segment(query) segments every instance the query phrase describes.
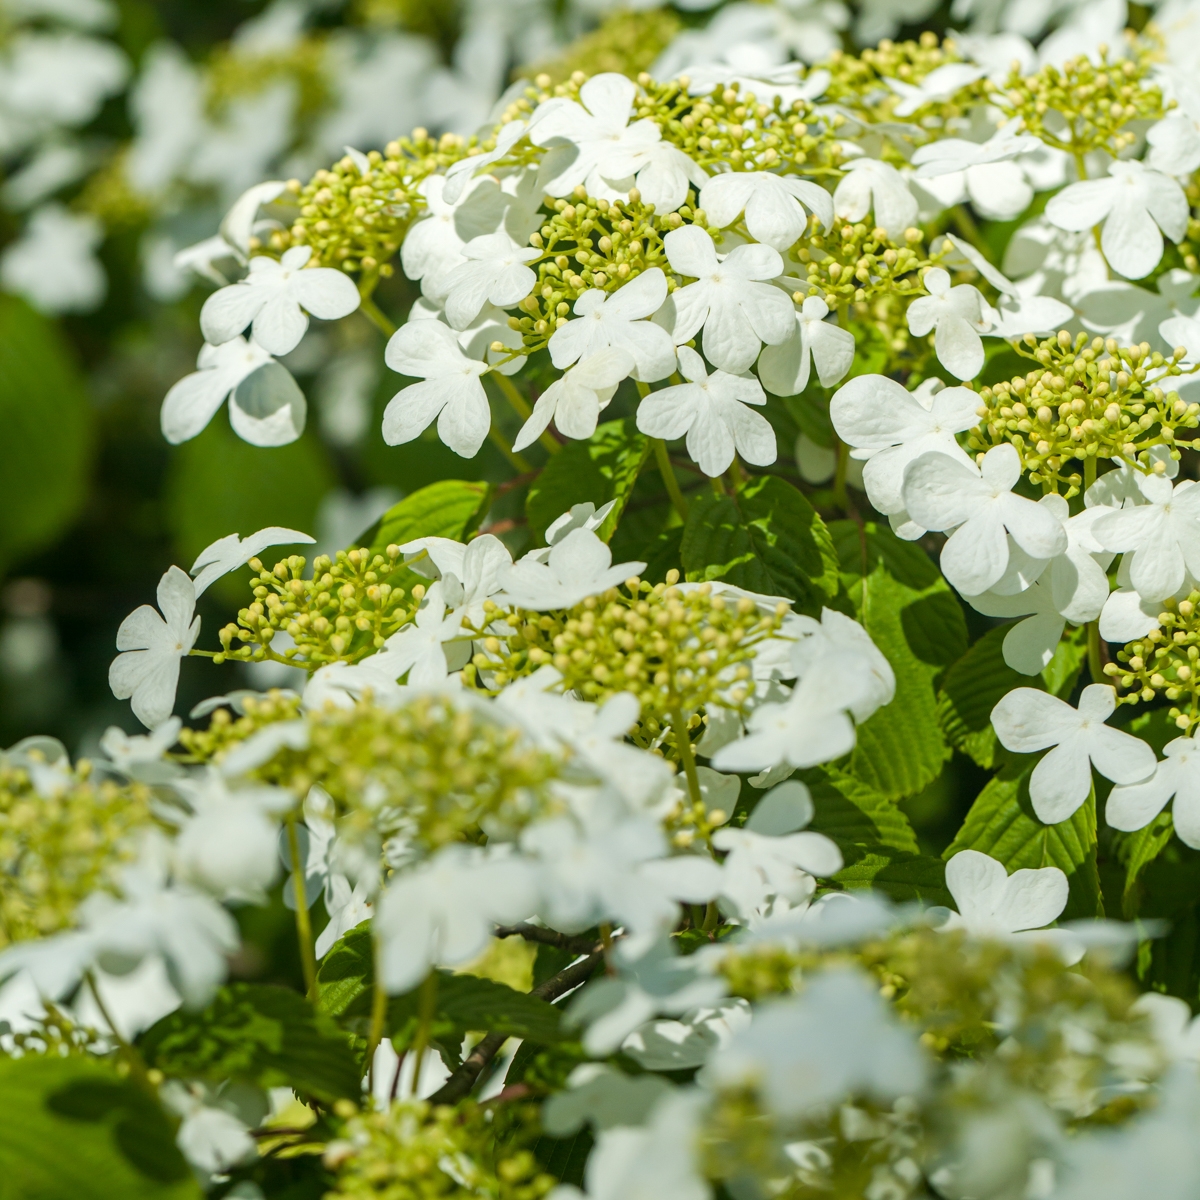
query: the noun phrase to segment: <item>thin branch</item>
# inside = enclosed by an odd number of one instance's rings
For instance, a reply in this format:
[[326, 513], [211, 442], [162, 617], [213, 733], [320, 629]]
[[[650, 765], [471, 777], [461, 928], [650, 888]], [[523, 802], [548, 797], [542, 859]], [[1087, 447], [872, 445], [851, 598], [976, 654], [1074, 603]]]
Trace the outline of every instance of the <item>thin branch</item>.
[[526, 923], [497, 927], [493, 934], [498, 938], [502, 939], [517, 935], [527, 941], [550, 946], [580, 955], [592, 954], [596, 949], [596, 942], [592, 939], [569, 936], [554, 930]]

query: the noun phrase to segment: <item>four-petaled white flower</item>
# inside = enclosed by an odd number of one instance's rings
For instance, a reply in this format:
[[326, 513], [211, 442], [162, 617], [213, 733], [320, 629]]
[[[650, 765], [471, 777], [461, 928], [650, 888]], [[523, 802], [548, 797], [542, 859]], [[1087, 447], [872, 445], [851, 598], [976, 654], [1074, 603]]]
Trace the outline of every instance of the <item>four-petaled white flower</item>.
[[1046, 824], [1055, 824], [1071, 817], [1087, 799], [1092, 785], [1091, 767], [1116, 784], [1132, 784], [1147, 779], [1155, 769], [1155, 755], [1149, 744], [1130, 734], [1104, 724], [1116, 708], [1116, 691], [1108, 685], [1092, 684], [1084, 689], [1077, 709], [1048, 693], [1030, 688], [1015, 688], [1000, 700], [991, 713], [991, 720], [1002, 746], [1017, 753], [1030, 753], [1054, 747], [1036, 765], [1029, 781], [1029, 794], [1037, 817]]
[[389, 638], [384, 648], [359, 664], [363, 669], [381, 672], [393, 683], [406, 674], [409, 687], [433, 687], [445, 680], [449, 669], [446, 653], [446, 644], [459, 637], [463, 615], [458, 611], [447, 612], [446, 593], [447, 581], [441, 580], [431, 586], [416, 615], [414, 621]]
[[928, 530], [954, 530], [941, 552], [941, 567], [947, 579], [964, 595], [977, 595], [990, 589], [1002, 578], [1009, 563], [1009, 544], [1006, 529], [1018, 546], [1033, 558], [1051, 559], [1068, 549], [1068, 537], [1058, 517], [1051, 509], [1011, 492], [1021, 475], [1020, 457], [1013, 446], [1006, 443], [988, 450], [978, 471], [941, 452], [924, 453], [905, 468], [903, 488], [904, 507], [916, 523]]
[[686, 435], [687, 452], [706, 474], [716, 478], [730, 466], [736, 452], [753, 465], [769, 465], [775, 461], [777, 450], [774, 431], [768, 420], [745, 405], [766, 403], [766, 396], [758, 380], [751, 374], [734, 374], [719, 370], [709, 375], [699, 354], [684, 345], [678, 351], [680, 371], [689, 382], [655, 391], [642, 400], [637, 411], [637, 428], [650, 436], [670, 440]]
[[309, 535], [296, 530], [280, 527], [267, 527], [241, 540], [236, 532], [217, 540], [200, 552], [191, 568], [196, 596], [200, 596], [217, 578], [237, 569], [259, 555], [266, 548], [277, 545], [300, 544], [312, 544], [316, 540]]
[[760, 357], [758, 372], [764, 386], [774, 395], [789, 396], [803, 392], [808, 384], [811, 368], [815, 364], [819, 381], [823, 387], [831, 387], [843, 378], [852, 365], [855, 351], [855, 341], [852, 333], [825, 319], [830, 311], [824, 300], [816, 296], [808, 296], [795, 315], [795, 325], [789, 338], [781, 344], [767, 346]]
[[794, 328], [794, 306], [788, 294], [762, 281], [776, 279], [784, 269], [779, 253], [767, 245], [740, 245], [720, 260], [710, 234], [691, 224], [667, 233], [664, 243], [672, 269], [696, 281], [674, 292], [658, 315], [670, 328], [676, 344], [687, 342], [703, 329], [703, 350], [710, 362], [724, 371], [742, 372], [754, 362], [762, 345], [784, 343]]
[[1017, 870], [1010, 877], [1002, 863], [979, 851], [963, 850], [952, 856], [945, 867], [946, 885], [959, 908], [941, 928], [948, 930], [962, 929], [972, 937], [1006, 939], [1019, 932], [1041, 929], [1059, 917], [1067, 903], [1069, 887], [1066, 875], [1057, 867]]
[[1137, 161], [1118, 160], [1108, 165], [1109, 178], [1075, 182], [1051, 198], [1046, 208], [1046, 217], [1054, 224], [1067, 231], [1084, 231], [1102, 223], [1101, 248], [1111, 267], [1125, 277], [1136, 280], [1150, 273], [1159, 262], [1163, 252], [1162, 232], [1176, 242], [1183, 238], [1188, 220], [1188, 201], [1178, 181]]
[[488, 371], [488, 364], [465, 356], [452, 329], [436, 321], [421, 321], [405, 324], [390, 339], [385, 354], [386, 364], [397, 373], [425, 380], [403, 388], [389, 402], [383, 416], [383, 440], [391, 446], [412, 441], [437, 417], [439, 438], [463, 458], [473, 458], [487, 436], [491, 422], [490, 406], [480, 377]]
[[512, 307], [529, 295], [537, 279], [536, 273], [526, 264], [540, 257], [540, 251], [518, 245], [506, 231], [500, 231], [474, 238], [463, 246], [461, 253], [465, 261], [451, 271], [446, 278], [445, 310], [448, 321], [454, 329], [463, 330], [473, 322], [487, 302], [502, 308]]
[[823, 607], [820, 620], [801, 614], [789, 616], [781, 633], [787, 637], [794, 637], [789, 658], [799, 678], [815, 673], [820, 676], [828, 672], [852, 672], [863, 682], [864, 688], [860, 697], [848, 706], [857, 723], [865, 722], [875, 711], [891, 702], [895, 695], [896, 683], [892, 666], [860, 623], [835, 610]]
[[285, 252], [279, 261], [261, 255], [250, 260], [248, 278], [209, 295], [200, 313], [201, 330], [209, 344], [218, 345], [235, 338], [251, 325], [252, 340], [274, 356], [286, 355], [297, 346], [308, 328], [308, 313], [325, 320], [341, 319], [357, 309], [360, 301], [358, 289], [348, 275], [334, 268], [306, 268], [312, 253], [312, 246], [295, 246]]
[[622, 348], [611, 346], [599, 350], [580, 361], [546, 389], [537, 400], [532, 413], [519, 432], [512, 447], [517, 452], [531, 444], [546, 430], [552, 419], [560, 433], [567, 437], [586, 441], [595, 431], [599, 414], [609, 404], [621, 381], [629, 375], [634, 366], [633, 357]]
[[160, 580], [157, 591], [159, 612], [149, 605], [141, 606], [123, 620], [118, 630], [116, 642], [119, 653], [109, 668], [109, 683], [116, 699], [130, 699], [134, 715], [152, 730], [172, 716], [181, 660], [191, 649], [199, 635], [200, 617], [194, 617], [195, 589], [192, 580], [178, 567], [172, 566]]
[[932, 330], [936, 330], [934, 346], [939, 361], [953, 374], [963, 380], [969, 380], [978, 374], [984, 363], [984, 350], [980, 335], [988, 326], [983, 311], [983, 296], [969, 283], [952, 287], [949, 274], [943, 268], [932, 268], [925, 273], [923, 282], [930, 295], [914, 300], [909, 306], [907, 316], [909, 330], [915, 337], [924, 337]]
[[1153, 775], [1141, 782], [1115, 787], [1110, 794], [1104, 816], [1112, 828], [1124, 831], [1134, 831], [1148, 826], [1170, 800], [1174, 798], [1172, 813], [1174, 830], [1186, 845], [1200, 849], [1200, 746], [1194, 737], [1179, 737], [1168, 743], [1163, 750], [1164, 759], [1158, 763]]
[[940, 202], [949, 207], [968, 200], [986, 217], [1005, 220], [1016, 216], [1027, 208], [1033, 197], [1033, 188], [1019, 165], [1013, 161], [1018, 155], [1040, 149], [1042, 142], [1032, 135], [1017, 133], [1012, 126], [1005, 126], [983, 143], [956, 138], [946, 138], [930, 142], [914, 151], [912, 162], [917, 167], [916, 176]]
[[666, 277], [660, 268], [655, 267], [642, 273], [610, 294], [600, 289], [589, 290], [579, 297], [573, 308], [577, 318], [560, 326], [550, 338], [549, 347], [552, 363], [560, 370], [610, 347], [616, 347], [630, 354], [634, 361], [633, 377], [642, 382], [654, 382], [669, 376], [675, 368], [675, 348], [670, 336], [661, 326], [646, 320], [661, 308], [667, 297]]
[[833, 201], [829, 193], [818, 185], [792, 176], [783, 176], [764, 171], [721, 173], [709, 180], [700, 191], [700, 204], [715, 227], [723, 228], [732, 224], [744, 213], [746, 228], [754, 239], [781, 252], [790, 248], [805, 233], [811, 211], [826, 230], [833, 222]]
[[627, 562], [612, 566], [611, 550], [590, 530], [579, 527], [552, 547], [546, 563], [524, 558], [509, 568], [502, 580], [504, 591], [497, 601], [534, 611], [545, 611], [573, 606], [591, 595], [596, 595], [638, 574], [645, 569], [645, 562]]
[[862, 221], [870, 211], [873, 215], [874, 225], [883, 229], [894, 241], [917, 222], [919, 207], [906, 182], [894, 166], [874, 158], [863, 157], [851, 160], [845, 164], [845, 174], [832, 195], [836, 217], [852, 222]]

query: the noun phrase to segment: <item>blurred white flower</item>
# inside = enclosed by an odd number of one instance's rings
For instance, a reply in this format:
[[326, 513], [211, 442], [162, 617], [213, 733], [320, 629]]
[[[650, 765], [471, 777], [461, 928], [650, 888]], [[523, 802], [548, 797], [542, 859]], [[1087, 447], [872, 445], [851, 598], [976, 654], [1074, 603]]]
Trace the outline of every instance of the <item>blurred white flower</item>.
[[52, 315], [66, 312], [90, 310], [102, 300], [107, 288], [106, 275], [94, 252], [104, 237], [101, 223], [91, 214], [73, 214], [56, 202], [43, 206], [34, 213], [20, 238], [5, 249], [0, 259], [0, 281], [7, 290], [22, 296], [37, 309]]

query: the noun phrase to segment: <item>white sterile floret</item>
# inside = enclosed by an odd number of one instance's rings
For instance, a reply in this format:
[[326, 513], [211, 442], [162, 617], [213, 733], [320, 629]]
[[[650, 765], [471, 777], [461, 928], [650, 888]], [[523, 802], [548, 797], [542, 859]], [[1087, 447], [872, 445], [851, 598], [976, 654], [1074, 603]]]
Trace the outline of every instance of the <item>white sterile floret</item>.
[[346, 273], [332, 268], [306, 268], [312, 253], [312, 246], [295, 246], [285, 252], [279, 261], [261, 255], [250, 260], [248, 278], [238, 283], [221, 289], [209, 296], [200, 313], [201, 330], [208, 342], [215, 345], [231, 340], [251, 325], [251, 339], [273, 355], [286, 355], [298, 345], [309, 325], [307, 313], [325, 320], [337, 320], [358, 309], [360, 299], [358, 289]]
[[834, 210], [831, 195], [818, 185], [792, 176], [783, 176], [764, 171], [722, 173], [709, 180], [701, 190], [699, 202], [714, 227], [723, 228], [732, 224], [744, 213], [746, 228], [755, 240], [782, 252], [790, 248], [806, 231], [810, 211], [818, 218], [823, 229], [828, 229], [833, 220]]
[[1185, 1000], [1155, 992], [1147, 992], [1139, 996], [1131, 1010], [1148, 1018], [1156, 1038], [1171, 1060], [1195, 1063], [1200, 1062], [1200, 1018], [1193, 1018], [1190, 1006]]
[[1067, 877], [1059, 868], [1021, 869], [1009, 876], [1003, 864], [987, 855], [973, 850], [963, 850], [952, 856], [946, 864], [946, 885], [958, 908], [941, 928], [947, 930], [962, 929], [973, 937], [1005, 939], [1018, 932], [1039, 929], [1056, 920], [1066, 906], [1069, 889]]
[[535, 403], [532, 413], [518, 433], [513, 445], [514, 451], [520, 451], [537, 440], [553, 420], [558, 431], [566, 437], [585, 440], [595, 432], [600, 412], [610, 403], [621, 381], [628, 377], [634, 368], [634, 359], [625, 349], [610, 345], [581, 360], [542, 392]]
[[1200, 746], [1194, 737], [1179, 737], [1168, 743], [1163, 750], [1164, 759], [1158, 763], [1153, 774], [1142, 782], [1115, 787], [1110, 794], [1105, 811], [1105, 819], [1112, 828], [1124, 831], [1134, 831], [1148, 826], [1173, 797], [1172, 813], [1174, 830], [1185, 844], [1200, 849]]
[[[979, 394], [963, 387], [946, 388], [932, 392], [924, 388], [912, 393], [887, 376], [871, 374], [855, 377], [837, 391], [830, 402], [830, 418], [839, 438], [853, 448], [851, 457], [865, 461], [862, 474], [863, 484], [871, 503], [884, 515], [904, 515], [903, 483], [906, 466], [927, 452], [939, 452], [969, 469], [974, 467], [970, 456], [958, 445], [955, 435], [978, 426]], [[913, 538], [922, 536], [925, 530], [917, 526], [910, 534]], [[902, 522], [901, 536], [910, 537]]]
[[432, 176], [428, 179], [442, 179], [439, 189], [446, 205], [455, 205], [460, 200], [473, 178], [485, 169], [505, 156], [529, 130], [529, 123], [521, 118], [502, 125], [496, 134], [494, 150], [465, 158], [451, 164], [446, 170], [444, 177]]
[[315, 539], [308, 534], [282, 527], [267, 527], [241, 540], [236, 532], [219, 539], [200, 552], [191, 568], [196, 596], [200, 595], [218, 578], [244, 565], [270, 546], [314, 543]]
[[1092, 530], [1094, 538], [1109, 551], [1134, 552], [1129, 572], [1132, 585], [1144, 599], [1154, 601], [1174, 594], [1184, 582], [1185, 570], [1195, 577], [1200, 577], [1200, 487], [1186, 479], [1173, 487], [1169, 479], [1153, 474], [1142, 481], [1140, 490], [1148, 502], [1104, 514], [1093, 522]]
[[820, 621], [803, 614], [789, 615], [782, 633], [795, 639], [791, 646], [790, 661], [800, 679], [813, 672], [819, 677], [826, 673], [853, 671], [864, 683], [863, 693], [849, 708], [857, 723], [865, 722], [875, 711], [891, 702], [895, 695], [896, 681], [892, 666], [860, 623], [838, 611], [823, 606]]
[[1172, 90], [1178, 106], [1146, 132], [1146, 140], [1150, 148], [1146, 161], [1151, 168], [1171, 176], [1186, 177], [1200, 165], [1200, 93], [1190, 79], [1176, 75], [1171, 78]]
[[193, 1169], [206, 1175], [225, 1175], [232, 1169], [258, 1158], [257, 1147], [246, 1123], [233, 1113], [215, 1104], [205, 1103], [207, 1089], [199, 1084], [190, 1086], [173, 1079], [163, 1084], [159, 1094], [165, 1106], [181, 1118], [175, 1141]]
[[872, 212], [875, 227], [883, 228], [890, 238], [897, 239], [918, 221], [918, 203], [904, 179], [894, 166], [874, 158], [863, 157], [850, 160], [845, 165], [846, 172], [833, 194], [834, 213], [837, 217], [851, 222], [863, 221], [868, 212]]
[[405, 387], [390, 400], [383, 415], [383, 438], [390, 446], [414, 441], [436, 417], [440, 440], [464, 458], [474, 457], [487, 436], [491, 422], [489, 403], [480, 377], [489, 370], [487, 364], [464, 355], [453, 331], [439, 322], [419, 321], [403, 325], [389, 341], [385, 354], [386, 365], [400, 374], [425, 380]]
[[447, 319], [454, 329], [462, 330], [472, 323], [487, 302], [501, 308], [511, 308], [530, 294], [537, 280], [536, 273], [526, 264], [540, 257], [541, 252], [533, 248], [520, 246], [505, 230], [473, 238], [463, 246], [461, 253], [465, 261], [450, 271], [445, 281], [446, 291], [445, 308]]
[[497, 602], [536, 611], [546, 611], [574, 606], [589, 596], [601, 593], [640, 573], [647, 565], [643, 562], [627, 562], [612, 566], [612, 551], [591, 531], [581, 528], [573, 531], [552, 547], [546, 564], [525, 558], [514, 564], [502, 579], [503, 592]]
[[387, 640], [383, 649], [358, 664], [361, 668], [384, 673], [393, 682], [407, 674], [408, 685], [414, 687], [432, 687], [444, 680], [450, 668], [447, 659], [447, 644], [459, 636], [463, 617], [458, 611], [447, 612], [446, 594], [447, 582], [443, 579], [430, 587], [413, 621]]
[[826, 319], [830, 311], [824, 300], [816, 296], [808, 296], [795, 314], [795, 325], [789, 338], [781, 344], [767, 346], [761, 355], [758, 367], [759, 376], [766, 389], [776, 396], [791, 396], [803, 392], [808, 385], [811, 367], [814, 363], [822, 387], [830, 387], [840, 382], [852, 365], [855, 351], [855, 340], [851, 332]]
[[986, 141], [981, 143], [951, 137], [932, 141], [914, 151], [912, 162], [917, 167], [916, 176], [940, 202], [948, 208], [967, 200], [986, 217], [1003, 220], [1011, 219], [1026, 209], [1033, 198], [1033, 189], [1019, 164], [1013, 161], [1018, 155], [1041, 148], [1041, 141], [1032, 135], [1018, 134], [1011, 124], [1002, 128]]
[[1149, 274], [1160, 261], [1163, 251], [1162, 232], [1178, 243], [1184, 236], [1188, 217], [1188, 201], [1179, 183], [1172, 177], [1135, 161], [1118, 160], [1109, 165], [1107, 179], [1085, 180], [1073, 183], [1050, 199], [1045, 214], [1052, 223], [1068, 231], [1084, 231], [1102, 223], [1101, 248], [1112, 269], [1133, 280]]
[[941, 452], [924, 453], [905, 468], [903, 489], [904, 507], [915, 522], [929, 530], [954, 530], [941, 552], [941, 567], [947, 579], [964, 595], [979, 595], [1001, 580], [1009, 564], [1008, 532], [1018, 546], [1033, 558], [1050, 559], [1067, 550], [1069, 540], [1057, 515], [1050, 509], [1011, 492], [1021, 475], [1020, 457], [1013, 446], [1006, 443], [988, 450], [978, 471]]
[[1116, 708], [1116, 693], [1109, 685], [1092, 684], [1084, 689], [1077, 709], [1048, 693], [1030, 688], [1017, 688], [1007, 694], [994, 708], [990, 717], [1002, 746], [1017, 753], [1031, 753], [1053, 747], [1034, 767], [1028, 791], [1037, 817], [1048, 825], [1068, 819], [1086, 800], [1092, 786], [1091, 767], [1116, 784], [1132, 784], [1146, 779], [1155, 769], [1155, 755], [1149, 744], [1130, 734], [1104, 724]]
[[908, 308], [907, 319], [910, 332], [917, 337], [923, 337], [936, 330], [934, 346], [939, 361], [953, 374], [963, 380], [973, 379], [984, 364], [984, 350], [980, 335], [989, 326], [983, 315], [983, 296], [969, 283], [952, 287], [950, 276], [943, 268], [934, 267], [925, 272], [923, 282], [930, 295], [915, 299]]
[[723, 865], [721, 896], [729, 902], [738, 917], [745, 922], [764, 914], [774, 901], [779, 908], [790, 908], [809, 899], [815, 888], [814, 876], [832, 876], [844, 866], [838, 845], [821, 833], [801, 832], [815, 814], [810, 794], [803, 782], [790, 780], [780, 784], [762, 796], [742, 828], [720, 828], [712, 834], [714, 847], [728, 852]]
[[449, 538], [427, 537], [405, 543], [399, 547], [405, 556], [405, 565], [420, 575], [445, 581], [444, 595], [447, 605], [480, 628], [485, 618], [484, 603], [500, 591], [503, 575], [512, 563], [512, 556], [502, 542], [492, 534], [483, 534], [464, 544]]
[[159, 611], [145, 604], [125, 618], [118, 630], [116, 642], [119, 653], [109, 668], [109, 683], [116, 699], [130, 699], [134, 715], [149, 728], [156, 728], [170, 717], [174, 705], [181, 660], [191, 649], [199, 635], [200, 617], [194, 617], [195, 591], [192, 580], [178, 567], [172, 566], [159, 581], [157, 592]]
[[559, 326], [549, 340], [551, 361], [560, 370], [612, 346], [631, 354], [634, 361], [633, 377], [642, 382], [654, 382], [669, 376], [675, 368], [675, 348], [670, 336], [661, 326], [645, 319], [661, 309], [667, 295], [666, 277], [660, 268], [655, 267], [642, 273], [610, 294], [598, 288], [584, 292], [574, 304], [576, 319]]
[[788, 339], [794, 327], [794, 306], [788, 294], [762, 281], [776, 279], [783, 271], [783, 262], [778, 252], [768, 246], [750, 244], [737, 247], [721, 259], [709, 233], [690, 224], [668, 233], [663, 241], [672, 269], [696, 281], [674, 292], [657, 316], [671, 331], [676, 345], [687, 342], [703, 329], [703, 349], [707, 359], [720, 369], [735, 373], [746, 370], [758, 355], [762, 343], [779, 344]]
[[678, 348], [679, 369], [688, 382], [658, 390], [643, 398], [636, 413], [639, 431], [669, 441], [685, 435], [687, 451], [704, 473], [714, 478], [727, 470], [737, 452], [749, 463], [766, 466], [776, 461], [777, 451], [774, 430], [766, 418], [748, 408], [748, 404], [762, 405], [767, 402], [761, 384], [752, 374], [734, 374], [719, 370], [709, 376], [700, 355], [684, 345]]
[[961, 89], [985, 76], [987, 72], [983, 68], [966, 63], [950, 63], [934, 69], [916, 85], [893, 77], [885, 77], [884, 81], [890, 89], [900, 97], [900, 101], [893, 110], [895, 116], [901, 118], [910, 116], [927, 104], [947, 100]]

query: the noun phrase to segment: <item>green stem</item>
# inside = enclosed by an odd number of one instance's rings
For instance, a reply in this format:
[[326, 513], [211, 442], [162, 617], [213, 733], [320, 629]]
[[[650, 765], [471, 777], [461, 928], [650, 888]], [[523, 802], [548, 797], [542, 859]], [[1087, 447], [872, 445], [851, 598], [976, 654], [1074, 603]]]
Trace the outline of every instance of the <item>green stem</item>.
[[675, 707], [670, 710], [669, 715], [681, 762], [683, 766], [692, 802], [703, 805], [703, 801], [695, 759], [691, 746], [686, 722], [680, 707]]
[[[509, 377], [494, 370], [490, 374], [516, 413], [525, 421], [532, 416], [532, 409], [528, 402]], [[546, 429], [539, 436], [539, 441], [548, 452], [556, 455], [563, 447]]]
[[1094, 620], [1087, 623], [1087, 650], [1089, 670], [1093, 682], [1098, 683], [1108, 682], [1103, 672], [1103, 665], [1101, 659], [1101, 641], [1099, 631], [1098, 620]]
[[519, 453], [512, 450], [498, 427], [493, 423], [489, 430], [489, 438], [519, 474], [526, 474], [534, 470], [533, 465]]
[[431, 971], [421, 985], [418, 998], [418, 1027], [412, 1048], [414, 1058], [412, 1092], [413, 1098], [419, 1098], [419, 1091], [424, 1055], [428, 1045], [430, 1033], [436, 1009], [438, 986], [438, 976], [436, 971]]
[[680, 488], [670, 461], [668, 452], [664, 440], [657, 438], [649, 438], [650, 442], [653, 448], [657, 465], [661, 475], [669, 497], [681, 519], [686, 521], [688, 513], [688, 506]]
[[306, 876], [306, 865], [301, 861], [300, 842], [296, 819], [294, 815], [287, 818], [287, 833], [292, 872], [292, 882], [296, 913], [296, 926], [306, 991], [309, 999], [315, 1001], [316, 995], [316, 963], [311, 920], [307, 899]]
[[835, 437], [836, 451], [837, 455], [835, 473], [833, 484], [833, 494], [835, 502], [842, 511], [848, 513], [850, 509], [849, 498], [847, 490], [847, 478], [849, 454], [849, 446]]
[[1097, 474], [1097, 459], [1095, 455], [1087, 455], [1084, 459], [1084, 469], [1083, 474], [1085, 491], [1096, 482]]
[[366, 1061], [369, 1073], [373, 1081], [374, 1062], [377, 1050], [383, 1038], [388, 1008], [388, 996], [381, 979], [381, 966], [378, 942], [374, 950], [374, 967], [375, 975]]
[[363, 295], [360, 300], [360, 308], [364, 315], [383, 333], [385, 337], [389, 338], [396, 332], [397, 326], [386, 316], [369, 295]]
[[131, 1073], [140, 1084], [157, 1096], [157, 1089], [151, 1081], [143, 1058], [138, 1050], [122, 1036], [102, 998], [92, 970], [84, 972], [84, 977], [102, 1018], [108, 1026], [112, 1038], [128, 1065]]
[[952, 221], [962, 236], [973, 245], [979, 246], [980, 236], [978, 227], [964, 204], [958, 204], [952, 211]]

